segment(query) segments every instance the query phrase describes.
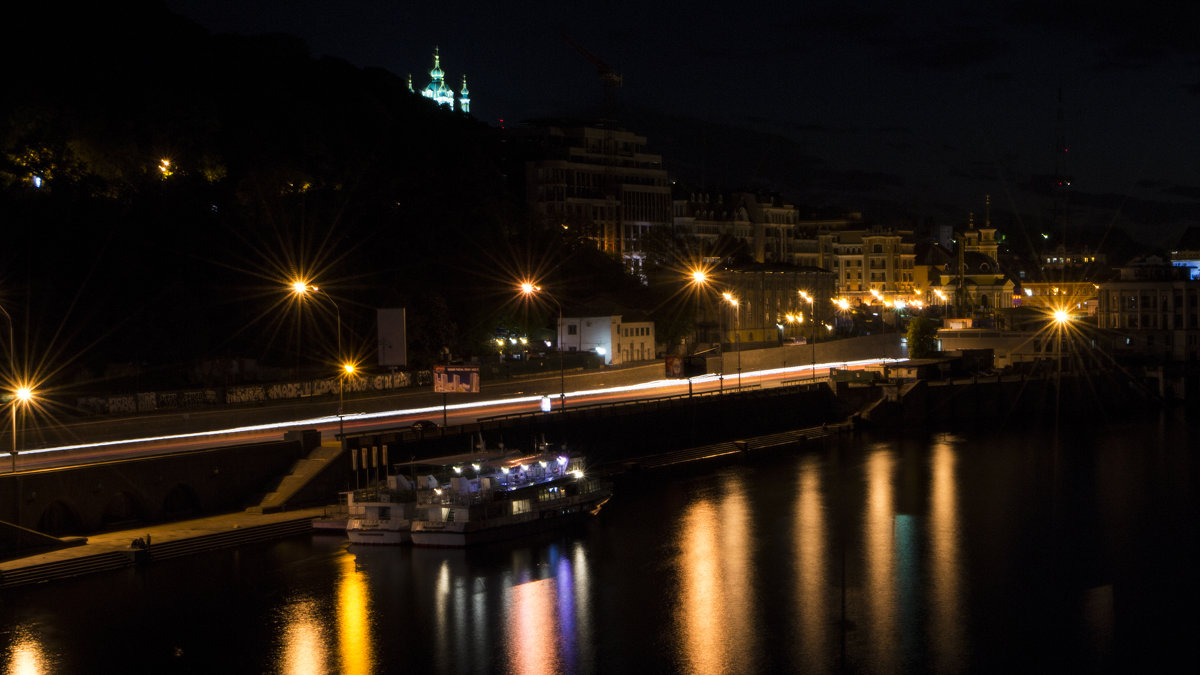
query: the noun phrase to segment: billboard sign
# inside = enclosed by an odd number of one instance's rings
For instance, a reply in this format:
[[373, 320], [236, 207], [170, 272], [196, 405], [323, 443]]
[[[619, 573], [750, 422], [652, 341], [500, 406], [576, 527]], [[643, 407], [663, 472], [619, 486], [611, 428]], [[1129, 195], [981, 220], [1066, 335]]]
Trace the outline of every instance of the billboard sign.
[[433, 379], [435, 393], [480, 393], [480, 371], [478, 366], [440, 366], [434, 366]]
[[383, 367], [403, 367], [407, 366], [406, 351], [406, 316], [404, 307], [393, 309], [377, 309], [379, 357], [379, 365]]

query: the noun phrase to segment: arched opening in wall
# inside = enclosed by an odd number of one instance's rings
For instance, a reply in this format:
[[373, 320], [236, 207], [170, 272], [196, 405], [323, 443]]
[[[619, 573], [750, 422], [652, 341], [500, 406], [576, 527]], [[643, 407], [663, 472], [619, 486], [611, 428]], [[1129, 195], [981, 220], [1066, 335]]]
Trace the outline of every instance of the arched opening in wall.
[[989, 308], [990, 304], [989, 298], [987, 294], [981, 294], [979, 298], [979, 303], [980, 307], [985, 308]]
[[76, 511], [63, 501], [55, 501], [44, 510], [39, 518], [37, 527], [38, 531], [55, 536], [74, 535], [83, 533], [82, 521]]
[[175, 519], [199, 514], [201, 510], [200, 500], [193, 489], [183, 484], [176, 484], [168, 493], [164, 499], [163, 506], [164, 517]]
[[132, 495], [126, 492], [120, 492], [109, 500], [105, 506], [101, 515], [101, 528], [107, 530], [125, 529], [129, 526], [137, 524], [145, 520], [145, 515], [142, 503]]

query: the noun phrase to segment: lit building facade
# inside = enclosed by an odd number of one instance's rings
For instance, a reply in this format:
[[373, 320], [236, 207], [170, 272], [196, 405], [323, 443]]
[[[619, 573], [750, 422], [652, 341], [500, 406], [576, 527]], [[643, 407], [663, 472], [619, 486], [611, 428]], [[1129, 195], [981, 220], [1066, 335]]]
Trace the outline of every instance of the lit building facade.
[[867, 302], [876, 294], [911, 296], [915, 285], [915, 247], [910, 230], [881, 227], [874, 227], [867, 229], [852, 229], [824, 232], [817, 235], [819, 266], [834, 272], [838, 294], [851, 301], [860, 300]]
[[766, 262], [796, 264], [794, 248], [797, 214], [795, 208], [772, 195], [763, 195], [744, 192], [703, 191], [690, 193], [673, 199], [673, 223], [677, 232], [691, 236], [703, 242], [713, 243], [722, 236], [731, 237], [745, 242], [753, 259], [760, 263]]
[[602, 356], [606, 365], [619, 365], [656, 359], [655, 331], [653, 321], [624, 321], [621, 315], [589, 317], [563, 317], [558, 327], [559, 344], [564, 351], [592, 351]]
[[[766, 263], [712, 272], [712, 282], [702, 307], [703, 316], [698, 320], [702, 326], [718, 328], [718, 341], [728, 345], [739, 343], [744, 347], [750, 345], [777, 345], [786, 338], [824, 339], [829, 333], [835, 308], [832, 302], [834, 290], [834, 276], [830, 271], [818, 268]], [[707, 333], [700, 338], [700, 342], [711, 342]], [[724, 299], [723, 293], [729, 293], [730, 299]], [[737, 300], [736, 306], [729, 300]]]
[[1134, 353], [1154, 359], [1170, 361], [1197, 361], [1200, 356], [1200, 280], [1190, 280], [1187, 268], [1178, 267], [1156, 258], [1148, 258], [1118, 269], [1119, 278], [1099, 284], [1096, 320], [1100, 335], [1110, 337], [1111, 345], [1104, 345], [1115, 355]]
[[646, 152], [646, 139], [629, 131], [565, 123], [544, 123], [511, 130], [513, 137], [521, 143], [525, 154], [527, 199], [533, 210], [544, 222], [576, 232], [580, 237], [592, 241], [598, 249], [622, 259], [633, 273], [640, 274], [644, 258], [642, 240], [654, 228], [669, 228], [672, 223], [672, 207], [669, 180], [660, 155]]

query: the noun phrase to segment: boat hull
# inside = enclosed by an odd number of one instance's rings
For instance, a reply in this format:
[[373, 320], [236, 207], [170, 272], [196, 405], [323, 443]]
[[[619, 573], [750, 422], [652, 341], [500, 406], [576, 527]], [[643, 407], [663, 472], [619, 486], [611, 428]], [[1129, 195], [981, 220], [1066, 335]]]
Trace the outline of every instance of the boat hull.
[[410, 521], [406, 520], [373, 526], [362, 527], [352, 519], [346, 531], [350, 543], [358, 545], [400, 545], [410, 541]]
[[411, 540], [414, 546], [453, 548], [471, 546], [547, 532], [566, 527], [582, 521], [595, 514], [612, 494], [606, 491], [602, 493], [585, 495], [570, 499], [527, 513], [465, 522], [427, 521], [417, 520], [412, 523]]
[[351, 544], [358, 545], [401, 545], [410, 541], [410, 532], [406, 530], [347, 530], [347, 535]]

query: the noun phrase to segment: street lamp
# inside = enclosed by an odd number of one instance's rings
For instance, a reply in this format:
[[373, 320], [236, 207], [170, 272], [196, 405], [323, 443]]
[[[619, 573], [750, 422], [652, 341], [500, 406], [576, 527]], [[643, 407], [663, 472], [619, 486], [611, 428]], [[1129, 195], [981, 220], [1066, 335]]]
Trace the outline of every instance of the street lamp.
[[738, 388], [740, 389], [742, 384], [741, 379], [740, 347], [740, 305], [738, 299], [729, 292], [724, 292], [722, 295], [723, 299], [734, 307], [735, 311], [735, 349], [737, 356]]
[[[16, 409], [19, 401], [26, 404], [33, 394], [28, 386], [20, 385], [14, 391], [11, 403], [12, 409], [12, 445], [11, 450], [12, 472], [16, 472], [16, 458], [18, 451]], [[13, 323], [11, 316], [4, 307], [0, 304], [0, 313], [3, 313], [8, 322], [9, 332], [8, 350], [9, 354], [9, 372], [13, 382], [17, 383], [15, 341]]]
[[14, 389], [11, 404], [12, 428], [11, 472], [16, 473], [16, 459], [18, 452], [18, 443], [17, 436], [18, 432], [17, 419], [17, 406], [21, 406], [23, 415], [25, 409], [34, 397], [34, 393], [32, 389], [29, 385], [23, 384]]
[[810, 341], [812, 357], [811, 377], [815, 382], [815, 328], [816, 324], [815, 309], [815, 298], [802, 290], [798, 292], [804, 300], [808, 302], [810, 306], [809, 319], [811, 325], [810, 330]]
[[692, 269], [690, 274], [691, 282], [695, 288], [695, 317], [696, 323], [694, 341], [692, 352], [694, 354], [700, 342], [700, 311], [702, 296], [702, 289], [707, 285], [709, 278], [706, 271], [700, 268]]
[[565, 369], [563, 359], [562, 328], [562, 310], [561, 305], [554, 295], [529, 281], [520, 282], [518, 289], [526, 299], [530, 299], [536, 294], [541, 294], [553, 301], [557, 309], [558, 315], [558, 321], [556, 327], [556, 345], [558, 352], [560, 371], [560, 411], [565, 409]]
[[1061, 376], [1062, 365], [1061, 367], [1061, 351], [1062, 335], [1071, 319], [1070, 313], [1063, 309], [1058, 309], [1053, 312], [1053, 320], [1055, 324], [1056, 340], [1056, 357], [1058, 372]]
[[[307, 281], [296, 279], [290, 285], [293, 293], [302, 300], [310, 296], [323, 295], [335, 309], [336, 323], [336, 340], [337, 358], [341, 365], [341, 373], [339, 373], [338, 382], [339, 387], [338, 398], [339, 438], [344, 435], [344, 379], [356, 372], [356, 365], [345, 358], [342, 349], [342, 324], [340, 314], [340, 308], [334, 299], [325, 291], [314, 285], [310, 285]], [[341, 440], [344, 450], [344, 439]]]

